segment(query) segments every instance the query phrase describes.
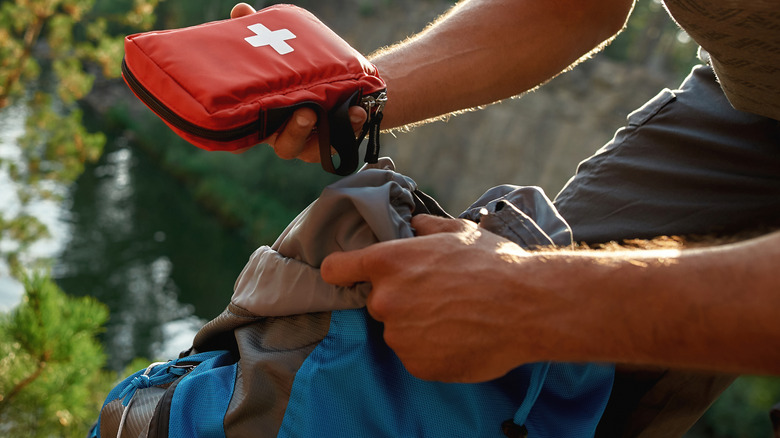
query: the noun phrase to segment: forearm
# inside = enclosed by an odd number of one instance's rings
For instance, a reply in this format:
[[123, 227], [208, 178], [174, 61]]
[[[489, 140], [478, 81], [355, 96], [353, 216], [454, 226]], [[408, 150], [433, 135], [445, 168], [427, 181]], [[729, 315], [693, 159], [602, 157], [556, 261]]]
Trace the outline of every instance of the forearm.
[[776, 234], [738, 244], [701, 250], [605, 253], [595, 252], [552, 254], [543, 266], [551, 268], [565, 264], [571, 268], [566, 277], [576, 276], [573, 289], [557, 293], [572, 294], [566, 298], [577, 306], [560, 313], [558, 346], [554, 360], [592, 360], [757, 374], [780, 374], [780, 325], [777, 321], [780, 304], [780, 289], [775, 272], [780, 264], [780, 234]]
[[388, 128], [400, 126], [456, 111], [490, 103], [525, 92], [553, 77], [617, 33], [623, 27], [634, 0], [467, 0], [461, 2], [448, 13], [424, 31], [409, 40], [371, 56], [388, 85], [389, 102], [385, 110], [384, 126]]

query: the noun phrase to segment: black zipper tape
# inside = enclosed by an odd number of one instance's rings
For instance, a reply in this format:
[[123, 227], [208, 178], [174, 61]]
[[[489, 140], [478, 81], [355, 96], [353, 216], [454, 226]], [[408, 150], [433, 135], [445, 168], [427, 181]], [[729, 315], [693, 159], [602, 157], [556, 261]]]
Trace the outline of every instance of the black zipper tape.
[[258, 135], [258, 142], [263, 132], [259, 132], [258, 120], [253, 120], [245, 124], [238, 127], [225, 130], [215, 130], [201, 127], [184, 119], [162, 103], [150, 92], [145, 88], [129, 69], [125, 60], [123, 59], [121, 67], [123, 76], [126, 82], [131, 89], [138, 97], [145, 104], [161, 118], [176, 128], [187, 133], [207, 140], [221, 142], [229, 142], [237, 140], [253, 135]]

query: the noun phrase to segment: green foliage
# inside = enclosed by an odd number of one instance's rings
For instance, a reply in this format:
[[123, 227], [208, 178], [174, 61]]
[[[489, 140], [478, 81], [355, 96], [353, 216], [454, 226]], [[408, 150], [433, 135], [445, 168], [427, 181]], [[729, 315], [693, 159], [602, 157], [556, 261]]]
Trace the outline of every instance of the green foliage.
[[605, 49], [605, 55], [611, 59], [636, 65], [640, 65], [650, 70], [666, 74], [670, 73], [680, 78], [688, 74], [692, 66], [698, 63], [696, 56], [697, 45], [676, 25], [664, 8], [660, 0], [638, 0], [628, 21], [626, 29]]
[[106, 394], [114, 377], [103, 370], [105, 357], [97, 337], [108, 317], [108, 309], [92, 298], [73, 298], [64, 294], [48, 276], [34, 275], [23, 278], [26, 292], [22, 303], [9, 314], [0, 315], [0, 405], [0, 435], [13, 437], [84, 436], [87, 429], [95, 420], [103, 401], [95, 394]]
[[690, 432], [686, 434], [686, 438], [747, 438], [764, 437], [768, 438], [773, 435], [769, 412], [772, 406], [780, 402], [780, 377], [742, 376], [737, 379], [719, 398]]
[[[157, 25], [161, 28], [169, 29], [195, 25], [205, 22], [226, 19], [233, 6], [240, 1], [234, 0], [195, 0], [191, 1], [177, 0], [167, 0], [158, 7], [157, 13], [160, 19]], [[264, 1], [256, 2], [247, 2], [258, 8], [278, 2], [272, 1]]]
[[[20, 255], [33, 244], [42, 239], [50, 236], [48, 229], [42, 222], [35, 217], [24, 213], [9, 219], [4, 218], [0, 213], [0, 237], [7, 238], [16, 243], [16, 248], [0, 254], [8, 265], [13, 276], [19, 278], [24, 270]], [[39, 264], [36, 262], [27, 261], [28, 268], [33, 268], [32, 264]], [[47, 261], [37, 261], [45, 264]]]
[[32, 104], [36, 111], [27, 120], [27, 132], [18, 142], [25, 152], [28, 167], [25, 173], [17, 177], [17, 181], [30, 188], [39, 189], [38, 194], [49, 199], [55, 195], [42, 187], [40, 182], [47, 181], [72, 182], [83, 172], [85, 162], [93, 162], [99, 158], [107, 137], [102, 132], [88, 133], [82, 123], [82, 111], [75, 109], [64, 115], [58, 114], [51, 103], [52, 96], [37, 92]]

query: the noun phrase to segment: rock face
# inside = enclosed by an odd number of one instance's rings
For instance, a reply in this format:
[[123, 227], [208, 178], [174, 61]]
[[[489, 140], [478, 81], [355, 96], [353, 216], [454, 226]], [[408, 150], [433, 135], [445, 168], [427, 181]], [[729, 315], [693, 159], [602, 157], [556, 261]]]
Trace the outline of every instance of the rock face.
[[[415, 179], [422, 188], [432, 194], [452, 213], [459, 213], [487, 189], [497, 184], [538, 185], [552, 198], [575, 171], [577, 164], [607, 142], [624, 123], [627, 115], [665, 87], [676, 88], [678, 80], [649, 74], [646, 69], [613, 62], [602, 56], [598, 56], [559, 76], [534, 92], [490, 106], [483, 110], [471, 112], [403, 132], [382, 135], [382, 153], [393, 158], [399, 170]], [[299, 1], [299, 5], [311, 11], [359, 50], [368, 54], [380, 47], [391, 44], [417, 32], [451, 6], [452, 1], [434, 0], [403, 0], [395, 1], [344, 0], [331, 2]]]
[[383, 152], [394, 158], [399, 170], [413, 177], [423, 189], [432, 192], [450, 212], [457, 212], [465, 208], [488, 188], [498, 184], [539, 185], [552, 198], [573, 174], [578, 163], [611, 139], [617, 129], [624, 125], [626, 116], [669, 84], [638, 69], [631, 69], [604, 59], [596, 59], [560, 76], [534, 92], [473, 112], [454, 117], [447, 122], [440, 122], [418, 127], [409, 132], [383, 136]]

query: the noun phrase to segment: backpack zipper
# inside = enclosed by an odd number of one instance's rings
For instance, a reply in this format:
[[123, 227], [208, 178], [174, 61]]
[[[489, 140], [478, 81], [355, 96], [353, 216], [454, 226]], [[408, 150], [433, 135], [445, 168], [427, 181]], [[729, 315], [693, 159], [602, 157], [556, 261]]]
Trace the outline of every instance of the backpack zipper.
[[162, 103], [140, 83], [130, 70], [124, 58], [121, 65], [122, 74], [131, 90], [139, 97], [139, 99], [163, 119], [174, 127], [189, 134], [209, 140], [221, 142], [228, 142], [240, 139], [254, 134], [258, 134], [258, 120], [250, 122], [238, 127], [225, 130], [215, 130], [201, 127], [184, 119]]

